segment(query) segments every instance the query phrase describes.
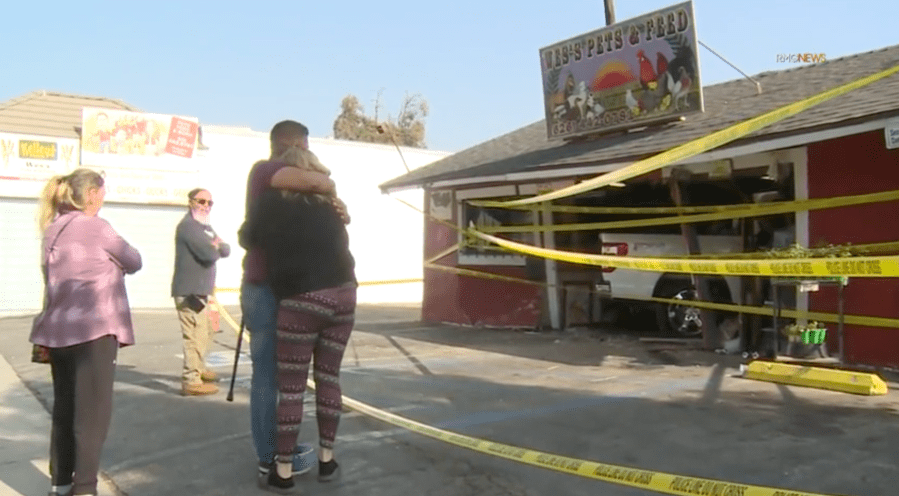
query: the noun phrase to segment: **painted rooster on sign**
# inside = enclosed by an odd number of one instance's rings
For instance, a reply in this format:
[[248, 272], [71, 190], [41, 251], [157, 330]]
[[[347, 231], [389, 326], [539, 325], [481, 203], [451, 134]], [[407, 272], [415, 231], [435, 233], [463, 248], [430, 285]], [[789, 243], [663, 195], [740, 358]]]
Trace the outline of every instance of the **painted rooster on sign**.
[[645, 112], [649, 112], [666, 109], [671, 99], [666, 95], [667, 89], [664, 84], [659, 84], [659, 79], [665, 75], [668, 67], [668, 63], [667, 59], [661, 52], [657, 53], [656, 60], [656, 68], [652, 63], [643, 50], [638, 50], [637, 57], [640, 68], [640, 74], [639, 78], [640, 84], [643, 90], [638, 101], [638, 111], [631, 107], [632, 112], [636, 115]]
[[669, 60], [664, 53], [660, 51], [656, 53], [655, 66], [643, 50], [638, 50], [637, 55], [639, 67], [639, 83], [642, 89], [637, 98], [632, 94], [626, 95], [626, 102], [634, 115], [667, 109], [673, 103], [676, 110], [681, 110], [681, 102], [684, 107], [690, 107], [688, 96], [693, 89], [695, 60], [693, 52], [686, 39], [679, 36], [666, 39], [673, 52], [673, 57]]
[[675, 109], [679, 111], [680, 107], [679, 101], [683, 100], [684, 107], [690, 107], [688, 96], [691, 91], [695, 89], [693, 86], [696, 79], [695, 69], [696, 65], [694, 53], [686, 39], [682, 37], [667, 38], [667, 40], [672, 49], [674, 56], [667, 65], [667, 73], [664, 77], [667, 88], [674, 101]]
[[670, 73], [666, 73], [667, 83], [667, 88], [674, 100], [675, 111], [681, 110], [680, 109], [679, 101], [683, 98], [685, 107], [690, 107], [687, 97], [692, 87], [692, 80], [683, 66], [679, 66], [678, 76], [675, 80]]
[[657, 78], [658, 80], [657, 74], [653, 67], [651, 62], [642, 49], [637, 52], [637, 57], [640, 69], [640, 75], [639, 77], [641, 86], [643, 87], [644, 91], [650, 90], [655, 90], [658, 84]]

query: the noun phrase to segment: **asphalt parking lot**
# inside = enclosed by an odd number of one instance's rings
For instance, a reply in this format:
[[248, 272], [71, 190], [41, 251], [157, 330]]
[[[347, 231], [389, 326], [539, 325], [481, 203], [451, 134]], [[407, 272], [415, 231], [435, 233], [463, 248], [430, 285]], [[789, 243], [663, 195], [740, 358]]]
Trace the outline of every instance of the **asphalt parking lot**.
[[[862, 396], [748, 380], [739, 376], [740, 357], [715, 354], [680, 345], [650, 345], [637, 339], [636, 333], [602, 329], [580, 329], [562, 332], [529, 332], [421, 324], [417, 307], [361, 306], [344, 362], [342, 381], [344, 395], [401, 416], [461, 434], [568, 457], [642, 469], [731, 482], [736, 485], [784, 488], [797, 494], [892, 495], [899, 477], [894, 450], [899, 441], [899, 384], [887, 377], [890, 392], [882, 396]], [[121, 496], [263, 494], [255, 484], [248, 409], [249, 356], [240, 359], [234, 403], [225, 402], [225, 390], [211, 397], [180, 397], [180, 337], [175, 311], [134, 311], [138, 345], [121, 350], [116, 380], [113, 422], [103, 456], [104, 494]], [[337, 482], [322, 485], [309, 475], [297, 478], [302, 494], [365, 495], [423, 494], [436, 495], [637, 495], [657, 493], [533, 467], [433, 440], [350, 410], [341, 421], [336, 451], [344, 473]], [[29, 362], [28, 318], [0, 318], [0, 351], [11, 372], [1, 377], [0, 494], [45, 494], [49, 483], [45, 473], [48, 425], [43, 419], [53, 399], [48, 367]], [[227, 378], [233, 364], [235, 334], [222, 321], [226, 332], [217, 333], [209, 364]], [[315, 443], [313, 407], [300, 439]], [[704, 494], [685, 485], [678, 494]]]

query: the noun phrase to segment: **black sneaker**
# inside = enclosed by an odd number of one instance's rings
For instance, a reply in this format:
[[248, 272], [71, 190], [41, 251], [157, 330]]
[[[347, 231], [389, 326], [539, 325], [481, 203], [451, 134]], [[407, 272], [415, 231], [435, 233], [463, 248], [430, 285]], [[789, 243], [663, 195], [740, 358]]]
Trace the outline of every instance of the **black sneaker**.
[[259, 487], [264, 490], [280, 494], [294, 494], [296, 493], [294, 481], [292, 477], [286, 478], [281, 478], [278, 474], [276, 469], [272, 468], [266, 477], [258, 477]]
[[267, 483], [267, 478], [270, 472], [274, 471], [275, 467], [273, 462], [259, 462], [258, 466], [257, 479], [257, 484], [259, 488], [264, 489]]
[[327, 462], [323, 462], [319, 459], [318, 465], [319, 469], [318, 480], [321, 482], [328, 482], [334, 480], [338, 476], [339, 472], [338, 473], [339, 466], [335, 459], [333, 459]]

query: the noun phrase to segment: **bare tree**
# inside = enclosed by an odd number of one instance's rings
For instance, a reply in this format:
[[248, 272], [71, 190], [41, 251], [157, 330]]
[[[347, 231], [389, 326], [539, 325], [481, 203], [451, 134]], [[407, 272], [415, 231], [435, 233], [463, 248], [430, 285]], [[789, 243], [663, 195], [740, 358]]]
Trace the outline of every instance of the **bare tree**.
[[381, 91], [379, 91], [375, 103], [375, 117], [365, 115], [363, 107], [355, 95], [347, 95], [341, 102], [341, 112], [334, 121], [333, 129], [335, 138], [356, 141], [379, 143], [391, 143], [395, 140], [398, 145], [417, 148], [426, 148], [425, 141], [425, 125], [424, 121], [429, 112], [427, 102], [418, 94], [405, 96], [398, 115], [395, 119], [389, 114], [384, 122], [379, 122], [378, 116], [380, 108]]

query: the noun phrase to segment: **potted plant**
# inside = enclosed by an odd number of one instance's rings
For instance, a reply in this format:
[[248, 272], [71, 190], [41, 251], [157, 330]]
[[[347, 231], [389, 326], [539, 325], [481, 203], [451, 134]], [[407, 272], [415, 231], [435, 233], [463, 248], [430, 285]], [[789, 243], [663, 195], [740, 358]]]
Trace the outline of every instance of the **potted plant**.
[[812, 321], [805, 325], [800, 325], [796, 323], [790, 325], [785, 328], [784, 332], [787, 336], [796, 337], [804, 344], [820, 344], [824, 342], [826, 335], [826, 328], [817, 321]]

